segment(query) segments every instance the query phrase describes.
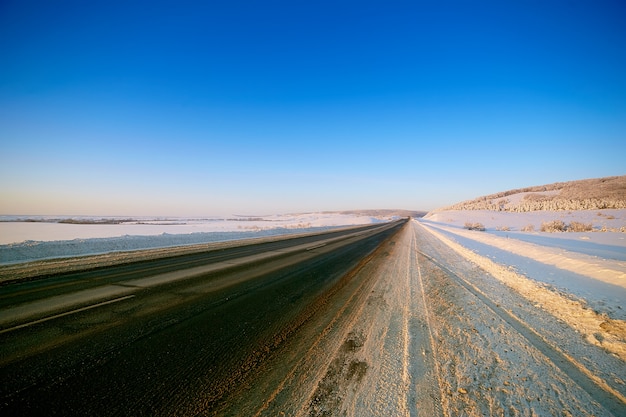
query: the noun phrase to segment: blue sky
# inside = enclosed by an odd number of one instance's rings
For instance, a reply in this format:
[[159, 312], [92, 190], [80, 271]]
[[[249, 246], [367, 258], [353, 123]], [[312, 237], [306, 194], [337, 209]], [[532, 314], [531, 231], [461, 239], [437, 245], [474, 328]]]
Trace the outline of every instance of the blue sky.
[[2, 0], [0, 10], [0, 214], [170, 215], [259, 214], [367, 208], [431, 209], [497, 191], [568, 180], [626, 174], [626, 7], [621, 1], [411, 1], [320, 1], [312, 2], [280, 1], [132, 2]]

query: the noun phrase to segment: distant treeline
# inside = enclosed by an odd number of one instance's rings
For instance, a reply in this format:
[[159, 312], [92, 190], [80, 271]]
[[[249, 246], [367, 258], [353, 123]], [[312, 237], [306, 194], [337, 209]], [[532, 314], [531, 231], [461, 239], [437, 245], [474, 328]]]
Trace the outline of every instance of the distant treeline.
[[[618, 176], [595, 179], [589, 179], [516, 189], [481, 197], [449, 206], [435, 211], [458, 210], [483, 210], [517, 212], [542, 211], [617, 209], [626, 209], [626, 176]], [[512, 199], [507, 198], [522, 193], [527, 193], [521, 198]]]
[[73, 219], [63, 219], [58, 221], [58, 223], [65, 224], [93, 225], [114, 225], [126, 223], [134, 221], [131, 219]]
[[60, 219], [54, 218], [21, 218], [4, 219], [0, 219], [0, 222], [7, 223], [16, 223], [20, 222], [25, 223], [54, 223], [67, 224], [90, 225], [115, 225], [136, 221], [132, 219], [84, 219], [64, 218]]

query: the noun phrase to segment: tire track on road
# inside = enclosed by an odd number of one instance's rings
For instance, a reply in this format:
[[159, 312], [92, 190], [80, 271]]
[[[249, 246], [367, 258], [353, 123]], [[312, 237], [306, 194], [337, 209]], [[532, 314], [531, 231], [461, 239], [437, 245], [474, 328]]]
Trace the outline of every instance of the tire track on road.
[[[414, 226], [411, 225], [412, 230], [411, 239], [411, 246], [412, 250], [411, 257], [416, 268], [417, 272], [416, 281], [419, 293], [419, 298], [421, 302], [421, 309], [417, 305], [415, 311], [422, 311], [426, 326], [420, 333], [427, 333], [428, 342], [422, 346], [422, 353], [424, 363], [428, 362], [429, 354], [432, 359], [432, 364], [437, 384], [437, 388], [430, 388], [439, 394], [439, 398], [433, 398], [432, 409], [439, 415], [449, 416], [446, 396], [443, 391], [443, 385], [441, 379], [442, 373], [438, 366], [440, 362], [437, 356], [435, 341], [436, 334], [432, 334], [437, 331], [432, 324], [431, 314], [429, 310], [420, 264], [417, 254], [421, 253], [417, 248], [416, 232]], [[415, 303], [417, 297], [413, 297]], [[435, 394], [431, 392], [431, 396]]]

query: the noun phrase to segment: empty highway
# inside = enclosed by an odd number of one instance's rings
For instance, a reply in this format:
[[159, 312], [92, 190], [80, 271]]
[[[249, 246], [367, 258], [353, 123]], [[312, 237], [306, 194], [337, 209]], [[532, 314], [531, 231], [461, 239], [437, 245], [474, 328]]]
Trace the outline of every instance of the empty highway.
[[342, 306], [334, 300], [343, 295], [352, 280], [354, 270], [371, 258], [381, 243], [398, 231], [405, 221], [349, 229], [212, 251], [48, 276], [6, 283], [0, 289], [0, 330], [1, 356], [0, 415], [207, 415], [222, 414], [275, 356], [284, 351], [306, 325], [330, 305]]

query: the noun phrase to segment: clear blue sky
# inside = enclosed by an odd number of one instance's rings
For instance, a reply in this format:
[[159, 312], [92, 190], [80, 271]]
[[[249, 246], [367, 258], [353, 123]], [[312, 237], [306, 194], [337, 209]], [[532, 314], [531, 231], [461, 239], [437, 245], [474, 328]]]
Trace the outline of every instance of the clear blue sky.
[[430, 209], [505, 189], [576, 179], [626, 174], [626, 7], [623, 1], [309, 1], [231, 1], [173, 2], [1, 0], [0, 5], [0, 214], [172, 215], [259, 214], [366, 208]]

